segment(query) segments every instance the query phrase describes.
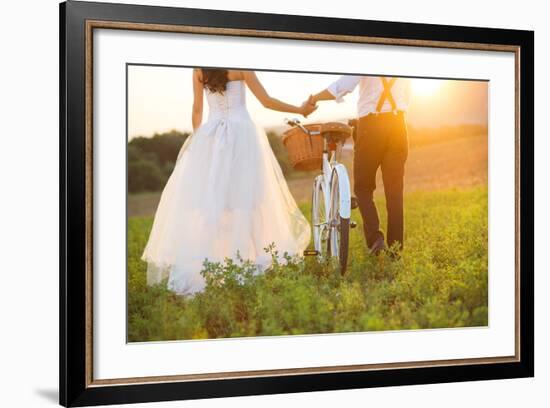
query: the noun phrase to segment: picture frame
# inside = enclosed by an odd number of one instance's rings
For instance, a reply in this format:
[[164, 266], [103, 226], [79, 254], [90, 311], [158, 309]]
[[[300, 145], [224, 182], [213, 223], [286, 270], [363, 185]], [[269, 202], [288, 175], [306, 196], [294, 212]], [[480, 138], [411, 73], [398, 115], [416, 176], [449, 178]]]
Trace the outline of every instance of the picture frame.
[[[60, 4], [60, 300], [60, 405], [81, 406], [330, 390], [527, 377], [534, 376], [534, 40], [532, 31], [357, 20], [149, 6], [68, 1]], [[515, 62], [515, 265], [515, 333], [515, 351], [513, 355], [440, 360], [415, 361], [375, 364], [359, 364], [209, 373], [177, 376], [127, 377], [123, 379], [95, 379], [94, 372], [94, 305], [93, 278], [94, 274], [94, 187], [93, 172], [96, 161], [93, 141], [94, 83], [93, 79], [94, 29], [121, 30], [131, 32], [160, 32], [250, 38], [329, 42], [341, 44], [365, 44], [432, 49], [471, 50], [514, 53]]]

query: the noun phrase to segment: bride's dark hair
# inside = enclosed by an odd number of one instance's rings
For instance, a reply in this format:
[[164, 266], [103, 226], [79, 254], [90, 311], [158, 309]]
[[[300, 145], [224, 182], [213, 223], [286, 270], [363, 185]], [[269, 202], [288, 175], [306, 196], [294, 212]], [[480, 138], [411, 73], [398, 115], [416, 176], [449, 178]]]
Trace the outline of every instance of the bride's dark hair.
[[202, 81], [205, 88], [214, 93], [216, 92], [223, 93], [226, 89], [227, 82], [229, 81], [228, 76], [228, 70], [222, 69], [205, 69], [201, 69], [202, 73]]

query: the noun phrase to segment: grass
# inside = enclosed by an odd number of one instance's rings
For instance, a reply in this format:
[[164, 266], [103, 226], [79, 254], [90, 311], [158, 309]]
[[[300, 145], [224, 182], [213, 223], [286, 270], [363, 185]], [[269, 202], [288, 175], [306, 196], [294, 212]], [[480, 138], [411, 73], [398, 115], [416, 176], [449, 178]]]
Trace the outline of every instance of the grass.
[[[224, 264], [208, 264], [203, 272], [207, 282], [207, 290], [191, 298], [177, 296], [161, 286], [148, 287], [145, 280], [146, 264], [139, 260], [152, 224], [152, 217], [130, 217], [128, 227], [128, 341], [149, 341], [367, 331], [484, 326], [488, 325], [488, 282], [487, 187], [483, 185], [461, 189], [406, 193], [405, 199], [405, 249], [401, 258], [396, 260], [386, 255], [375, 257], [367, 255], [361, 229], [351, 231], [350, 265], [346, 276], [342, 278], [334, 270], [330, 262], [318, 263], [316, 259], [289, 259], [286, 266], [276, 263], [265, 275], [255, 276], [249, 265], [231, 261]], [[383, 224], [386, 218], [383, 198], [379, 197], [377, 202]], [[352, 217], [361, 225], [360, 214], [354, 209]], [[302, 209], [309, 218], [309, 206], [303, 203]]]

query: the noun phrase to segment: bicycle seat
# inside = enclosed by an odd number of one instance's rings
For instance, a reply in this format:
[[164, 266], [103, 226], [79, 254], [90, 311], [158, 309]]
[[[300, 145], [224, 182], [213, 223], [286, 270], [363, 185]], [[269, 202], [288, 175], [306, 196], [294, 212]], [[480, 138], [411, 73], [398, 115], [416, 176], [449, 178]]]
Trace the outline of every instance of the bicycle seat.
[[353, 131], [352, 127], [346, 124], [339, 122], [328, 122], [326, 123], [318, 124], [321, 135], [326, 138], [329, 143], [342, 143], [352, 135]]

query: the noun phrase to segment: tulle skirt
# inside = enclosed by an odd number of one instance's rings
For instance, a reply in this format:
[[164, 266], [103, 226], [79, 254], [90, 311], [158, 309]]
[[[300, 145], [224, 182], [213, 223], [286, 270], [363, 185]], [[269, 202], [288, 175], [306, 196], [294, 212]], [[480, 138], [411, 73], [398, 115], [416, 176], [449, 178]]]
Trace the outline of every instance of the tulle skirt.
[[242, 259], [250, 261], [256, 265], [259, 272], [266, 271], [273, 258], [263, 249], [273, 243], [280, 254], [299, 255], [308, 246], [310, 239], [310, 226], [291, 195], [279, 165], [271, 149], [265, 132], [246, 117], [238, 120], [230, 120], [223, 118], [207, 121], [186, 141], [180, 152], [174, 169], [164, 189], [156, 212], [153, 226], [142, 259], [148, 263], [147, 281], [150, 285], [160, 283], [167, 279], [168, 288], [179, 294], [189, 294], [204, 290], [205, 282], [201, 272], [205, 260], [212, 262], [222, 262], [227, 258], [236, 258], [237, 252]]

